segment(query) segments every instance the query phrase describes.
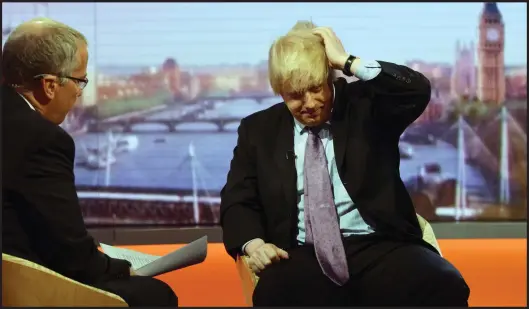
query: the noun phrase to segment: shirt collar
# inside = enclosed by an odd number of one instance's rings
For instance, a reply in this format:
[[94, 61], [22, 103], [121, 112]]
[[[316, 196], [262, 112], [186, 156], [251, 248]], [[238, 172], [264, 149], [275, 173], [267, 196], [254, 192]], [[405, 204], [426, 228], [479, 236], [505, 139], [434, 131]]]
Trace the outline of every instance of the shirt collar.
[[30, 103], [22, 94], [18, 93], [29, 106], [31, 109], [35, 111], [36, 110]]
[[[304, 132], [303, 130], [305, 129], [305, 125], [300, 122], [294, 117], [293, 116], [294, 121], [295, 131], [297, 134], [300, 134]], [[334, 105], [335, 97], [335, 88], [334, 83], [332, 83], [333, 91], [333, 103]], [[325, 122], [328, 124], [330, 124], [330, 121]]]

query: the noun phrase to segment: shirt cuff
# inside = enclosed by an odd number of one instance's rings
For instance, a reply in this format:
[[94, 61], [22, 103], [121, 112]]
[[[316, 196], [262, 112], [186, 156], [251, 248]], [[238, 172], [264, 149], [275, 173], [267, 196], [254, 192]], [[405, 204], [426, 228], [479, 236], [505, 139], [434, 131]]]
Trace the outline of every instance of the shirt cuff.
[[252, 241], [253, 241], [253, 239], [247, 242], [242, 246], [241, 251], [243, 255], [247, 255], [245, 251], [246, 246]]
[[380, 74], [381, 70], [381, 65], [377, 61], [373, 60], [365, 60], [358, 58], [352, 63], [351, 70], [357, 78], [363, 81], [368, 81], [376, 77]]

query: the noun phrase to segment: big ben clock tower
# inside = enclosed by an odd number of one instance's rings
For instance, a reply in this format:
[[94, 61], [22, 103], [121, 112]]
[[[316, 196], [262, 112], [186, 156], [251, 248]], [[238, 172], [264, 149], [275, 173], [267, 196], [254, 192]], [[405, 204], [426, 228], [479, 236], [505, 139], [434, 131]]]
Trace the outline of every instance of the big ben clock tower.
[[478, 99], [483, 102], [499, 104], [504, 103], [505, 97], [504, 53], [504, 25], [501, 14], [495, 2], [484, 3], [484, 7], [480, 17], [479, 32], [478, 57]]

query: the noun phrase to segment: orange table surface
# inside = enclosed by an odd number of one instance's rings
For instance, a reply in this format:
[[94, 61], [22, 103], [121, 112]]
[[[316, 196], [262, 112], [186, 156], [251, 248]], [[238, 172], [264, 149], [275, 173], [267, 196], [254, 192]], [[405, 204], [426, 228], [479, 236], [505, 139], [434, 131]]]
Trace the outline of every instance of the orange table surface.
[[[441, 239], [439, 241], [444, 257], [455, 265], [464, 276], [471, 289], [470, 306], [488, 307], [493, 306], [508, 306], [527, 307], [527, 239]], [[186, 307], [200, 306], [204, 307], [229, 306], [233, 307], [246, 306], [239, 277], [233, 260], [226, 253], [222, 244], [208, 244], [208, 257], [203, 263], [159, 276], [158, 278], [168, 283], [179, 297], [179, 305]], [[163, 255], [176, 249], [182, 245], [140, 245], [123, 247], [154, 255]]]

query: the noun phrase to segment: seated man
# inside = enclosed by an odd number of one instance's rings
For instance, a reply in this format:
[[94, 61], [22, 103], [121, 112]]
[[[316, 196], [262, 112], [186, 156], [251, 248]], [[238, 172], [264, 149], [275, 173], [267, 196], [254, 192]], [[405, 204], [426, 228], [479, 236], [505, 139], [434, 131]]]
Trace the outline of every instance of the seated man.
[[[469, 289], [460, 273], [431, 246], [422, 239], [422, 232], [411, 200], [399, 175], [399, 138], [405, 128], [423, 112], [430, 99], [430, 83], [422, 74], [403, 66], [381, 61], [372, 61], [347, 54], [331, 28], [314, 28], [311, 23], [300, 22], [290, 32], [273, 43], [269, 53], [269, 79], [274, 92], [282, 96], [284, 102], [242, 119], [238, 132], [238, 138], [226, 184], [221, 192], [221, 222], [225, 247], [231, 256], [248, 255], [250, 267], [261, 277], [252, 296], [255, 306], [308, 306], [312, 305], [359, 306], [381, 305], [402, 306], [438, 305], [467, 306]], [[347, 83], [344, 78], [332, 81], [332, 70], [342, 70], [346, 75], [358, 77], [359, 81]]]
[[3, 80], [2, 89], [2, 166], [3, 170], [2, 189], [2, 252], [33, 261], [72, 279], [119, 295], [131, 306], [177, 306], [177, 297], [169, 286], [161, 281], [149, 277], [131, 276], [130, 263], [123, 260], [113, 259], [100, 252], [85, 227], [77, 197], [73, 171], [75, 145], [71, 136], [59, 127], [87, 84], [87, 70], [88, 52], [86, 38], [79, 32], [65, 25], [49, 19], [36, 19], [19, 25], [11, 34], [3, 47], [2, 68]]

